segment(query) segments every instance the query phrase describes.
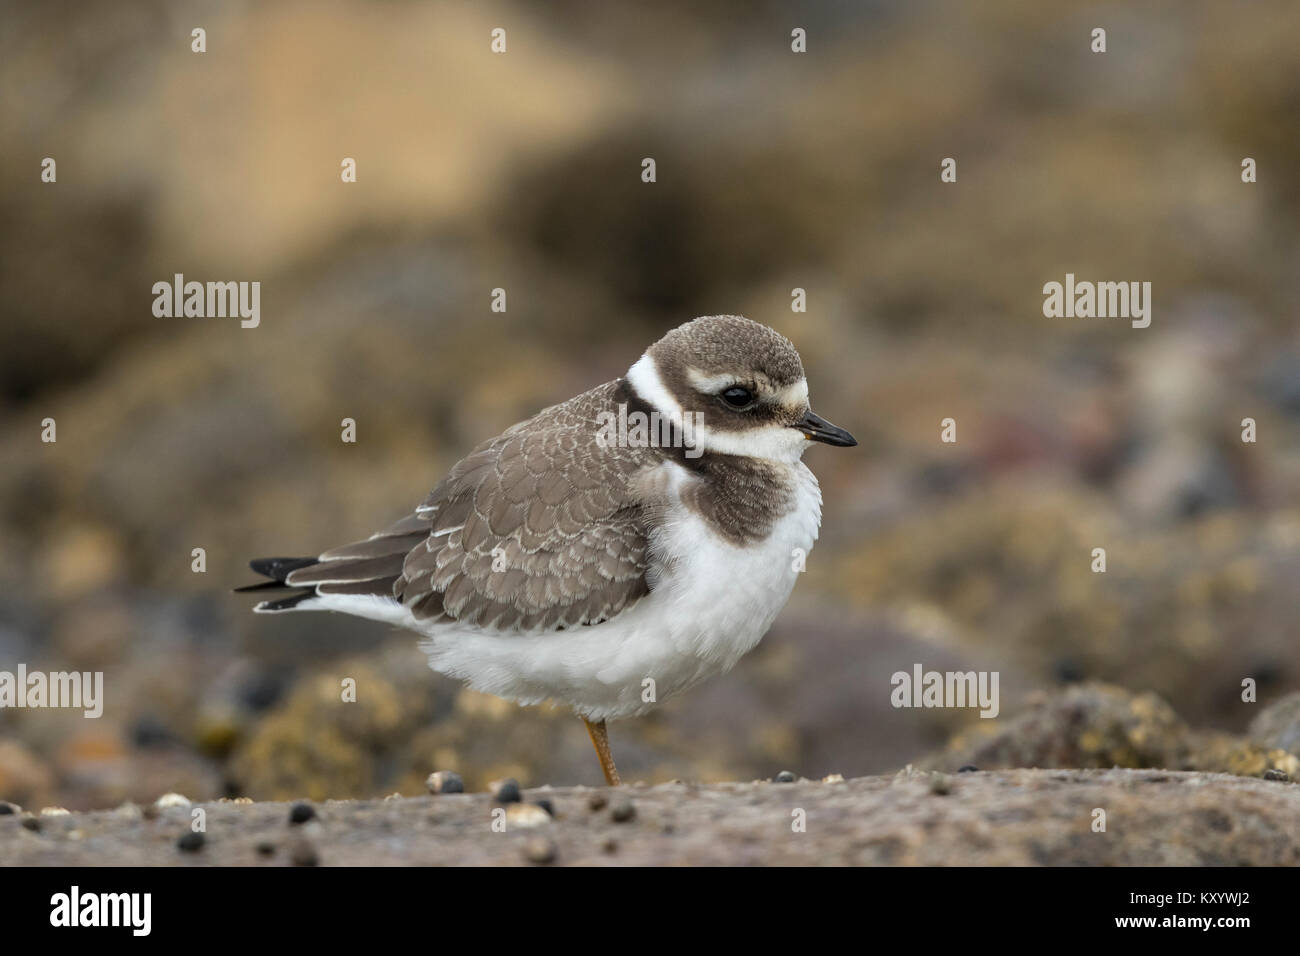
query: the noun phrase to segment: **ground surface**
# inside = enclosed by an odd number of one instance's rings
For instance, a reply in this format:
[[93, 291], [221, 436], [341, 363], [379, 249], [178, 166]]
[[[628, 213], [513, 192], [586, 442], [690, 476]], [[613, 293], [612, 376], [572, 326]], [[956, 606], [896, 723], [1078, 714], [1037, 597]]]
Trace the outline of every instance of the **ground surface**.
[[[314, 819], [290, 824], [291, 805], [283, 803], [216, 803], [141, 812], [135, 808], [61, 815], [0, 815], [0, 863], [12, 865], [634, 865], [891, 864], [1300, 865], [1300, 784], [1194, 772], [1115, 770], [1017, 770], [953, 774], [908, 773], [835, 782], [696, 784], [525, 790], [524, 805], [549, 800], [555, 813], [507, 804], [505, 833], [491, 827], [501, 801], [486, 793], [408, 797], [371, 801], [331, 801], [313, 806]], [[177, 845], [198, 807], [207, 814], [203, 845], [185, 851]], [[1105, 810], [1105, 832], [1093, 832], [1096, 810]], [[802, 810], [807, 831], [793, 832]]]

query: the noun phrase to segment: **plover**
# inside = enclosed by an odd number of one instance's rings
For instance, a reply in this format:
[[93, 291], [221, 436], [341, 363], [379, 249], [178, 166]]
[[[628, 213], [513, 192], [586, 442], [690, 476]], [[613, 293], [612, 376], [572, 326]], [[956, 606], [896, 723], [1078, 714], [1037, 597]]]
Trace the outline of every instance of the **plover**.
[[[326, 551], [315, 557], [257, 559], [250, 567], [272, 580], [240, 590], [293, 589], [295, 593], [259, 603], [256, 612], [336, 611], [402, 626], [418, 633], [432, 669], [524, 706], [550, 699], [569, 704], [585, 723], [610, 786], [620, 782], [608, 742], [606, 721], [634, 716], [732, 666], [758, 643], [786, 602], [820, 528], [821, 497], [817, 480], [800, 458], [812, 442], [856, 446], [851, 434], [811, 412], [802, 360], [791, 342], [770, 328], [740, 316], [710, 316], [688, 321], [649, 347], [624, 376], [542, 411], [481, 444], [459, 462], [412, 513], [365, 540]], [[670, 424], [666, 429], [638, 427], [650, 419]], [[627, 430], [611, 441], [611, 420]]]

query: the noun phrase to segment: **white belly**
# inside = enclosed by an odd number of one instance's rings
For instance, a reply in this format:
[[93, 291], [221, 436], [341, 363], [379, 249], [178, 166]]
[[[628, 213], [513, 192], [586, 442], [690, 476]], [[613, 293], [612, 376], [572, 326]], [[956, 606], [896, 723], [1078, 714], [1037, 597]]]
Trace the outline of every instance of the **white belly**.
[[[796, 488], [795, 508], [775, 523], [767, 539], [739, 548], [716, 536], [699, 517], [679, 506], [670, 510], [669, 520], [651, 543], [658, 569], [651, 593], [634, 606], [603, 624], [544, 634], [498, 634], [446, 624], [427, 630], [422, 645], [434, 670], [466, 681], [474, 688], [528, 705], [551, 699], [568, 703], [579, 713], [594, 720], [634, 716], [709, 677], [727, 671], [759, 642], [788, 598], [820, 527], [821, 496], [815, 477], [806, 466], [797, 461], [790, 465]], [[419, 630], [415, 622], [393, 621]]]

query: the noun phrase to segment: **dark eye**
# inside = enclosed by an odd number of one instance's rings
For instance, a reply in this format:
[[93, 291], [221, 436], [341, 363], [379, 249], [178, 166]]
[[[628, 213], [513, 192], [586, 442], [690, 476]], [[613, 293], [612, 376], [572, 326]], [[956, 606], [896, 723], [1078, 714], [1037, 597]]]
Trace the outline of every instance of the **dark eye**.
[[739, 409], [744, 408], [750, 405], [754, 402], [754, 395], [749, 389], [739, 386], [733, 386], [720, 393], [722, 400], [732, 407]]

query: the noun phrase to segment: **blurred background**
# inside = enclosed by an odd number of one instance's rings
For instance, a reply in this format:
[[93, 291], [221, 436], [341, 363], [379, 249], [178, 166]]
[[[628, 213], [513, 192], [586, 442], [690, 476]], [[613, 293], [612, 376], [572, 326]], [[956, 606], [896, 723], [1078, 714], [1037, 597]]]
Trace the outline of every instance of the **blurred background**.
[[[905, 764], [1193, 766], [1251, 772], [1300, 747], [1300, 708], [1275, 709], [1300, 683], [1300, 328], [1299, 6], [1290, 0], [1055, 5], [1011, 0], [613, 5], [574, 2], [46, 3], [0, 3], [0, 541], [0, 668], [104, 671], [104, 717], [49, 710], [0, 710], [0, 800], [86, 809], [178, 791], [194, 799], [417, 794], [431, 769], [458, 769], [472, 788], [510, 774], [526, 785], [600, 783], [582, 724], [558, 708], [519, 709], [429, 672], [411, 634], [339, 616], [249, 614], [250, 556], [313, 553], [366, 535], [406, 513], [472, 445], [545, 406], [621, 374], [653, 339], [696, 314], [739, 313], [779, 328], [802, 350], [816, 409], [860, 438], [853, 452], [813, 448], [805, 459], [822, 480], [826, 522], [805, 576], [768, 638], [731, 673], [610, 732], [625, 779], [748, 779], [788, 769], [810, 776], [894, 771]], [[914, 665], [1001, 672], [1002, 717], [982, 722], [973, 711], [891, 709], [889, 676]], [[1042, 285], [1077, 278], [1152, 282], [1153, 322], [1044, 318]], [[153, 317], [153, 282], [186, 279], [261, 281], [261, 322]], [[342, 677], [358, 680], [358, 703], [338, 702]], [[57, 185], [39, 182], [45, 156], [57, 159]], [[1093, 547], [1107, 548], [1108, 573], [1091, 573]], [[1107, 28], [1108, 53], [1089, 51], [1095, 26]], [[357, 183], [340, 183], [342, 158], [357, 159]], [[939, 182], [944, 157], [957, 159], [957, 183]], [[945, 417], [958, 421], [957, 443], [938, 441]], [[1258, 183], [1242, 184], [1242, 158], [1257, 160]], [[190, 52], [192, 28], [207, 30], [207, 53]], [[340, 442], [342, 418], [357, 420], [357, 443]], [[1258, 443], [1240, 441], [1243, 417], [1258, 422]], [[506, 29], [507, 53], [490, 52], [492, 28]], [[793, 28], [807, 30], [807, 54], [791, 53]], [[1245, 677], [1258, 681], [1259, 703], [1241, 702]], [[57, 443], [40, 442], [43, 418], [57, 420]], [[642, 158], [657, 160], [657, 183], [641, 182]], [[791, 312], [794, 287], [807, 290], [807, 313]], [[507, 312], [490, 311], [495, 287], [507, 291]]]

